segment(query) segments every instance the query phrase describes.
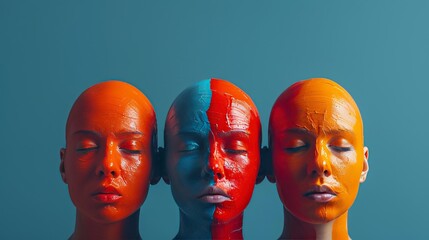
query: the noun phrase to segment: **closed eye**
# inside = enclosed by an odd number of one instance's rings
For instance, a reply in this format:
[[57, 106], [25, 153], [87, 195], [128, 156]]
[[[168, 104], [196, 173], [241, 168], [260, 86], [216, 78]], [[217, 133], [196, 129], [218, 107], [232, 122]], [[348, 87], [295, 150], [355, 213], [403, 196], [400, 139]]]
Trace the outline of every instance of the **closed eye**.
[[139, 154], [141, 154], [141, 150], [135, 150], [123, 148], [120, 148], [120, 150], [128, 154], [134, 155]]
[[351, 151], [352, 149], [352, 147], [343, 147], [339, 146], [329, 145], [329, 149], [330, 148], [335, 151], [338, 152], [344, 152]]
[[98, 148], [98, 146], [93, 146], [95, 147], [85, 147], [76, 149], [77, 152], [81, 153], [85, 153], [93, 151], [96, 151]]
[[308, 145], [299, 145], [301, 146], [292, 147], [288, 147], [284, 148], [285, 151], [291, 153], [295, 153], [307, 150], [308, 149]]
[[231, 154], [246, 154], [247, 152], [247, 150], [243, 149], [224, 149], [225, 152]]
[[199, 150], [200, 147], [199, 144], [198, 144], [194, 142], [188, 142], [190, 143], [185, 143], [183, 147], [179, 149], [179, 152], [190, 152], [194, 151]]

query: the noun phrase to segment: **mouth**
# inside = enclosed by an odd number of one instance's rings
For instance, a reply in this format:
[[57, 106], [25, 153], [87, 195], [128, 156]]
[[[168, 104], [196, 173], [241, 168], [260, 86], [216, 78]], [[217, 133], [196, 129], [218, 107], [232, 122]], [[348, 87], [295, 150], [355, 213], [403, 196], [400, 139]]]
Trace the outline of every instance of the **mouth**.
[[119, 200], [122, 196], [117, 189], [111, 186], [106, 186], [108, 187], [102, 187], [97, 189], [92, 195], [93, 199], [98, 202], [105, 203], [113, 203]]
[[325, 203], [330, 201], [336, 197], [337, 195], [329, 186], [325, 185], [320, 185], [322, 186], [315, 186], [311, 188], [311, 189], [304, 193], [304, 196], [308, 198], [317, 202]]
[[225, 191], [218, 187], [214, 186], [207, 187], [204, 191], [198, 198], [204, 202], [209, 203], [215, 203], [213, 204], [221, 203], [227, 201], [231, 201], [231, 199], [230, 197]]

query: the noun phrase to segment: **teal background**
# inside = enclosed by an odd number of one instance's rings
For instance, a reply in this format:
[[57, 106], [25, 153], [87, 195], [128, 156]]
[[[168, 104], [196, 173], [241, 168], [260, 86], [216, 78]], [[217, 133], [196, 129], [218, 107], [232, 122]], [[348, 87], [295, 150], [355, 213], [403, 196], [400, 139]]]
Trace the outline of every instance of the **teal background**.
[[[349, 215], [349, 231], [352, 239], [428, 239], [427, 225], [428, 211], [428, 115], [429, 27], [429, 1], [391, 0], [369, 1], [98, 1], [14, 1], [0, 0], [0, 160], [0, 239], [65, 239], [73, 232], [75, 211], [59, 173], [59, 149], [65, 145], [64, 127], [69, 109], [76, 98], [84, 89], [98, 82], [110, 79], [120, 79], [133, 84], [146, 94], [153, 104], [157, 113], [159, 130], [159, 144], [163, 146], [163, 132], [166, 113], [174, 98], [186, 87], [199, 80], [215, 77], [229, 80], [247, 92], [253, 99], [259, 109], [264, 129], [263, 145], [267, 145], [267, 127], [270, 110], [277, 96], [293, 82], [313, 77], [328, 77], [338, 82], [350, 92], [360, 107], [365, 127], [365, 140], [370, 149], [370, 171], [366, 182], [362, 185], [357, 199]], [[265, 181], [255, 188], [254, 196], [245, 213], [243, 230], [246, 239], [275, 239], [280, 235], [283, 221], [282, 208], [274, 185]], [[142, 237], [146, 239], [171, 239], [178, 230], [179, 212], [174, 202], [168, 185], [162, 182], [152, 187], [142, 208], [140, 225]]]

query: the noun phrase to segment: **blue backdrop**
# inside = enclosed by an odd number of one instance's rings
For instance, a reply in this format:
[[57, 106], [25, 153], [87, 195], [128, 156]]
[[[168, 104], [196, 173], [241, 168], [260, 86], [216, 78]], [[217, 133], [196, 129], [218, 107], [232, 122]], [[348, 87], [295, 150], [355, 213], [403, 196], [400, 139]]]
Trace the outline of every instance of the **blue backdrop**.
[[[370, 149], [370, 171], [366, 182], [362, 185], [357, 199], [349, 214], [349, 230], [353, 239], [427, 239], [429, 235], [426, 229], [429, 214], [427, 185], [429, 164], [427, 150], [429, 108], [428, 103], [429, 39], [429, 2], [392, 0], [378, 1], [134, 1], [14, 1], [0, 0], [0, 7], [0, 160], [0, 239], [65, 239], [73, 232], [75, 211], [59, 173], [59, 148], [65, 145], [64, 130], [68, 112], [76, 97], [86, 88], [98, 82], [110, 79], [120, 79], [133, 84], [148, 96], [157, 111], [159, 132], [159, 145], [163, 146], [163, 135], [165, 116], [172, 101], [183, 89], [196, 81], [213, 77], [230, 80], [249, 94], [259, 109], [264, 129], [263, 145], [267, 145], [267, 129], [270, 110], [277, 96], [293, 82], [313, 77], [326, 77], [337, 81], [351, 93], [360, 107], [365, 127], [365, 140]], [[274, 184], [265, 181], [255, 188], [254, 196], [245, 213], [244, 224], [244, 238], [249, 239], [275, 239], [281, 234], [283, 220], [282, 209]], [[140, 227], [144, 239], [171, 239], [178, 230], [179, 214], [167, 184], [161, 182], [151, 188], [147, 199], [142, 208]]]

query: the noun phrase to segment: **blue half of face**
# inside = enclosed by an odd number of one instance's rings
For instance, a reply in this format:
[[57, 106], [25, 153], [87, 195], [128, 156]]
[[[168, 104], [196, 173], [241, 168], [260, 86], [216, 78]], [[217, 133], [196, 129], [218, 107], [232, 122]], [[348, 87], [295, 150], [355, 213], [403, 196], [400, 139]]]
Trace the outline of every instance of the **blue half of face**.
[[177, 97], [168, 114], [165, 129], [166, 167], [170, 182], [173, 196], [181, 212], [182, 221], [212, 221], [215, 209], [215, 205], [201, 201], [200, 197], [209, 187], [214, 185], [213, 173], [208, 166], [208, 159], [210, 151], [209, 139], [210, 129], [210, 124], [206, 113], [210, 106], [212, 94], [210, 87], [210, 80], [204, 80], [192, 86], [184, 91]]

